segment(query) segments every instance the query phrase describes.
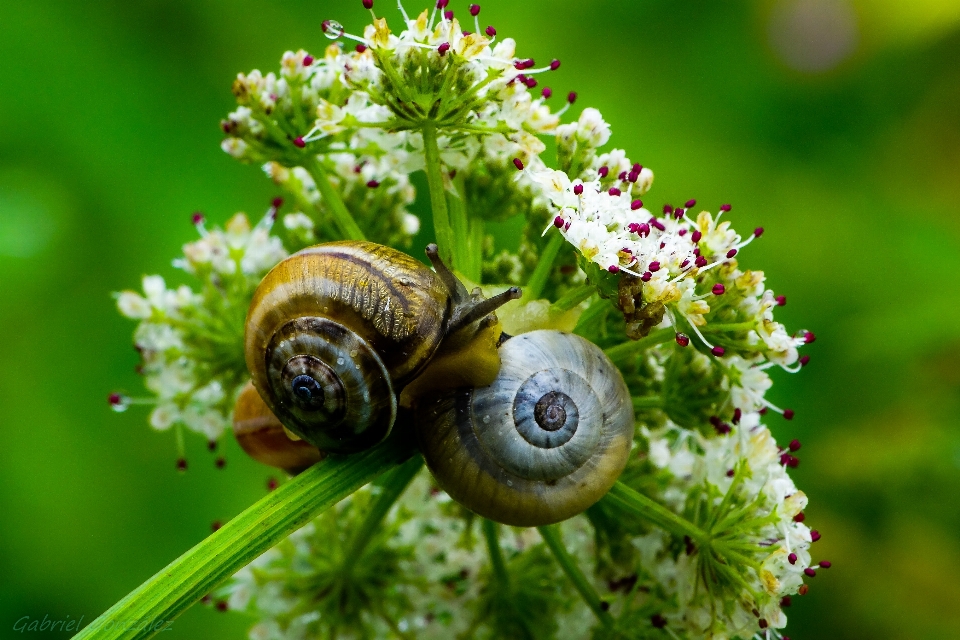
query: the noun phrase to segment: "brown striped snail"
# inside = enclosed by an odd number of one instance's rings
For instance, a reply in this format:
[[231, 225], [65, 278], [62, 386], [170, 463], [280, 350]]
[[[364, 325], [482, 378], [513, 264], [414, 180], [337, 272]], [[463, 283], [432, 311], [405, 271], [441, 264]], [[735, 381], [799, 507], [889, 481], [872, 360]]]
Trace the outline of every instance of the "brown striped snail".
[[438, 257], [435, 244], [426, 251], [437, 272], [395, 249], [365, 241], [340, 241], [307, 248], [283, 260], [267, 274], [254, 294], [245, 325], [245, 358], [254, 386], [269, 408], [290, 431], [323, 451], [343, 453], [361, 451], [385, 439], [396, 418], [399, 392], [436, 360], [432, 384], [489, 384], [499, 367], [496, 344], [499, 332], [494, 322], [486, 320], [499, 306], [521, 295], [516, 287], [488, 299], [467, 290]]
[[427, 393], [417, 404], [416, 429], [421, 451], [438, 484], [458, 502], [482, 516], [511, 526], [536, 526], [555, 523], [578, 514], [599, 500], [613, 485], [627, 463], [634, 433], [634, 414], [629, 392], [618, 370], [601, 349], [577, 335], [542, 329], [510, 338], [500, 347], [501, 369], [490, 386]]

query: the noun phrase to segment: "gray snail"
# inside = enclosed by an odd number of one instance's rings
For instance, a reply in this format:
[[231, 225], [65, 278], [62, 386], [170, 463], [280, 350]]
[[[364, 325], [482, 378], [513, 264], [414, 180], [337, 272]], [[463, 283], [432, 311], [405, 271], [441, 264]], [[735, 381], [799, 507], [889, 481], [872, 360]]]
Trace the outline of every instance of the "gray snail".
[[254, 386], [268, 408], [290, 432], [325, 452], [346, 453], [363, 450], [381, 442], [391, 430], [406, 387], [416, 380], [422, 389], [448, 386], [489, 384], [500, 367], [496, 347], [500, 328], [491, 314], [503, 304], [520, 296], [517, 287], [485, 300], [477, 291], [471, 294], [438, 257], [435, 244], [426, 249], [436, 272], [398, 250], [366, 241], [339, 241], [307, 248], [283, 260], [264, 277], [251, 302], [245, 328], [245, 358]]
[[509, 338], [500, 347], [501, 369], [490, 386], [430, 392], [418, 400], [415, 427], [421, 451], [438, 484], [456, 501], [485, 518], [516, 526], [536, 526], [558, 522], [578, 514], [599, 500], [614, 484], [627, 463], [634, 433], [634, 414], [629, 392], [617, 368], [599, 348], [577, 335], [543, 329]]

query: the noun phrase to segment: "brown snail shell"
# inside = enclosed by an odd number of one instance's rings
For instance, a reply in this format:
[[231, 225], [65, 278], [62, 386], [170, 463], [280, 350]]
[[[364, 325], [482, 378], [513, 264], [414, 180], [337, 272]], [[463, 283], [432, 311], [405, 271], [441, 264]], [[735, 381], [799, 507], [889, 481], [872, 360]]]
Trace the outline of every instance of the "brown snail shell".
[[255, 293], [246, 319], [245, 358], [257, 391], [284, 426], [323, 451], [344, 453], [363, 450], [385, 439], [396, 418], [398, 393], [427, 366], [443, 341], [476, 323], [502, 304], [519, 296], [517, 288], [488, 300], [470, 294], [437, 257], [435, 245], [427, 248], [437, 272], [399, 251], [368, 241], [339, 241], [307, 248], [285, 259], [266, 275]]

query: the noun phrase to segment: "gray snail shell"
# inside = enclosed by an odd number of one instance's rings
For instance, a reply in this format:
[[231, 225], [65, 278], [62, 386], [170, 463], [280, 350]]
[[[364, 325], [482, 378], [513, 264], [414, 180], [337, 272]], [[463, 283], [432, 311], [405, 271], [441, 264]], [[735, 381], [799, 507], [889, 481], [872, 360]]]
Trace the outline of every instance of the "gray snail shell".
[[599, 500], [614, 484], [627, 463], [634, 434], [634, 412], [629, 392], [620, 372], [600, 348], [578, 336], [553, 330], [539, 330], [513, 337], [500, 346], [501, 370], [491, 386], [432, 393], [422, 398], [417, 407], [416, 429], [421, 451], [438, 484], [456, 501], [487, 519], [514, 526], [536, 526], [558, 522], [578, 514]]
[[469, 329], [507, 301], [520, 297], [516, 287], [488, 300], [469, 293], [440, 260], [434, 244], [426, 250], [437, 272], [396, 249], [364, 241], [340, 241], [309, 247], [281, 261], [264, 278], [253, 297], [245, 325], [245, 358], [255, 388], [272, 413], [293, 433], [325, 452], [350, 453], [374, 446], [387, 436], [396, 418], [399, 392], [425, 369], [448, 336]]

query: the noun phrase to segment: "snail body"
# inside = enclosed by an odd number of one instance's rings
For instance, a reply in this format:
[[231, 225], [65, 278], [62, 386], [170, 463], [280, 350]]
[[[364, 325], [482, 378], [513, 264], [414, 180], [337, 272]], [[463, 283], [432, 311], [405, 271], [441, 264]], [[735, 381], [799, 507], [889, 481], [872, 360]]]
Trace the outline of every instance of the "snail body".
[[232, 423], [234, 436], [241, 447], [250, 457], [266, 465], [282, 469], [294, 475], [323, 459], [324, 454], [314, 446], [303, 440], [289, 438], [282, 424], [266, 405], [252, 384], [248, 382], [242, 389], [235, 405]]
[[416, 429], [422, 453], [437, 482], [455, 500], [487, 519], [515, 526], [536, 526], [558, 522], [586, 510], [610, 489], [627, 463], [634, 433], [634, 413], [628, 389], [616, 367], [598, 347], [576, 335], [542, 329], [513, 337], [500, 346], [501, 368], [494, 382], [487, 387], [466, 388], [428, 394], [418, 403]]
[[520, 295], [516, 289], [489, 300], [470, 294], [438, 258], [435, 245], [427, 249], [437, 273], [400, 251], [366, 241], [341, 241], [307, 248], [283, 260], [266, 275], [255, 293], [246, 320], [245, 355], [252, 382], [268, 407], [290, 431], [324, 451], [345, 453], [362, 450], [383, 441], [395, 421], [400, 391], [426, 367], [443, 342], [451, 335], [461, 333], [507, 301]]

